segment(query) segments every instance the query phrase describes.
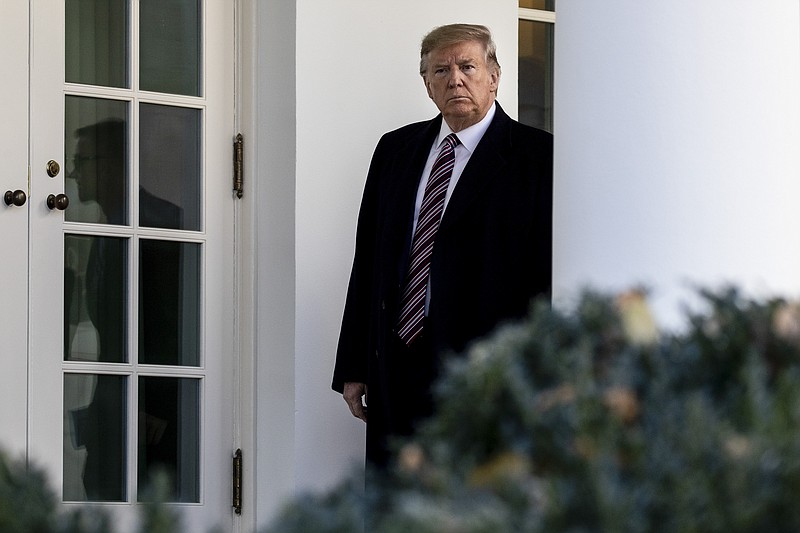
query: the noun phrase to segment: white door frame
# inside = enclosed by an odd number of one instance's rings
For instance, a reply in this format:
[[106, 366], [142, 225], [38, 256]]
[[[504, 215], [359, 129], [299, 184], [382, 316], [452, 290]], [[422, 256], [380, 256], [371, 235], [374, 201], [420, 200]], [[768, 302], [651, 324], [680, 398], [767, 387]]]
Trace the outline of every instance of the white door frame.
[[[30, 387], [14, 394], [28, 399], [27, 409], [22, 409], [24, 421], [6, 425], [5, 409], [0, 437], [0, 442], [27, 442], [29, 459], [47, 470], [52, 485], [59, 488], [63, 470], [60, 446], [52, 446], [62, 441], [61, 406], [63, 399], [63, 301], [63, 212], [48, 209], [45, 204], [46, 195], [64, 193], [64, 56], [64, 2], [40, 2], [16, 1], [17, 19], [30, 13], [30, 38], [27, 24], [18, 24], [21, 29], [0, 38], [14, 40], [8, 50], [17, 50], [21, 42], [31, 41], [30, 66], [31, 107], [30, 117], [25, 104], [23, 122], [31, 126], [23, 150], [26, 169], [30, 160], [32, 197], [27, 205], [30, 212], [29, 229], [21, 232], [26, 244], [29, 230], [31, 236], [30, 269], [24, 252], [26, 276], [30, 273], [30, 300], [25, 296], [25, 365], [30, 367]], [[232, 167], [230, 153], [234, 130], [232, 107], [234, 87], [233, 5], [228, 3], [208, 0], [202, 3], [205, 9], [203, 34], [205, 55], [204, 70], [215, 74], [205, 76], [203, 101], [186, 99], [186, 105], [199, 105], [205, 109], [203, 132], [205, 185], [203, 197], [206, 206], [214, 205], [222, 207], [208, 210], [200, 240], [224, 243], [203, 256], [204, 280], [218, 280], [203, 292], [208, 302], [203, 317], [204, 389], [216, 379], [219, 396], [212, 401], [204, 395], [201, 418], [203, 441], [200, 452], [203, 469], [201, 503], [213, 510], [213, 516], [235, 529], [237, 521], [230, 506], [230, 475], [231, 455], [235, 448], [234, 419], [240, 416], [230, 390], [239, 359], [234, 347], [234, 286], [233, 263], [234, 198], [231, 192]], [[199, 523], [191, 517], [194, 504], [180, 504], [188, 513], [183, 520], [188, 530], [214, 526], [217, 521], [205, 516]], [[58, 162], [63, 170], [54, 177], [47, 176], [45, 164], [50, 158]], [[21, 425], [23, 437], [6, 437], [6, 433]], [[207, 31], [211, 23], [225, 29], [220, 32]], [[0, 215], [17, 214], [10, 208], [4, 211], [0, 204]], [[42, 324], [59, 334], [43, 334]], [[28, 55], [26, 50], [24, 66], [27, 81]], [[32, 325], [30, 335], [27, 326], [28, 314]], [[28, 293], [27, 283], [20, 283], [24, 291]], [[29, 380], [19, 380], [24, 388]], [[18, 402], [8, 402], [20, 410]], [[111, 371], [126, 372], [122, 367]], [[136, 443], [129, 437], [129, 447]], [[110, 508], [124, 507], [112, 503]], [[30, 93], [25, 85], [25, 98]], [[128, 454], [136, 454], [132, 446]]]
[[25, 204], [7, 206], [4, 200], [0, 200], [0, 232], [2, 236], [3, 256], [0, 277], [2, 281], [2, 304], [0, 308], [0, 351], [3, 370], [0, 374], [0, 386], [4, 400], [0, 406], [0, 447], [14, 459], [26, 454], [28, 362], [28, 211], [29, 207], [28, 150], [28, 37], [29, 17], [27, 0], [15, 0], [4, 6], [0, 27], [0, 48], [3, 52], [4, 70], [9, 77], [0, 85], [0, 100], [3, 106], [4, 123], [0, 129], [0, 198], [4, 198], [6, 191], [24, 191], [26, 198]]

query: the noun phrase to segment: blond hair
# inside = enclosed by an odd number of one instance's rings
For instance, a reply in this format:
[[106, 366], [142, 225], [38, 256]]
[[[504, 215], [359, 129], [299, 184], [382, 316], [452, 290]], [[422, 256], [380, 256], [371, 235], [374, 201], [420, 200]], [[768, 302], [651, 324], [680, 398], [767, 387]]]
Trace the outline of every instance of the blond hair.
[[420, 51], [420, 74], [424, 77], [427, 71], [429, 55], [432, 51], [468, 41], [475, 41], [481, 43], [486, 55], [486, 63], [494, 67], [499, 73], [500, 67], [496, 54], [496, 47], [489, 29], [484, 25], [461, 24], [450, 24], [435, 28], [423, 38]]

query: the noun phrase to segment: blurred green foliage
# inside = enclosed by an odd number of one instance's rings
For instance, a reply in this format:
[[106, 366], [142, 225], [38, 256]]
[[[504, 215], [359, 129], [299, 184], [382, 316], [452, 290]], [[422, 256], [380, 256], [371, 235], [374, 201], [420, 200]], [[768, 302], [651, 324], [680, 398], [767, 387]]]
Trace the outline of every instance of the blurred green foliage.
[[[438, 410], [412, 440], [398, 443], [398, 462], [388, 475], [371, 479], [366, 495], [358, 473], [327, 493], [302, 495], [287, 504], [265, 533], [353, 533], [366, 529], [372, 533], [630, 532], [689, 533], [800, 532], [800, 363], [800, 304], [782, 299], [752, 300], [732, 288], [719, 291], [701, 291], [702, 310], [686, 311], [685, 327], [677, 332], [660, 332], [649, 311], [646, 295], [641, 290], [614, 296], [585, 291], [573, 309], [564, 312], [537, 302], [526, 321], [504, 327], [450, 362], [437, 388]], [[109, 515], [89, 509], [61, 514], [41, 472], [23, 463], [0, 459], [0, 533], [106, 533], [113, 530]], [[140, 531], [150, 533], [172, 533], [182, 530], [177, 516], [158, 503], [141, 505]]]
[[365, 515], [373, 532], [543, 532], [800, 532], [800, 313], [799, 305], [782, 299], [750, 300], [733, 288], [701, 292], [703, 311], [686, 311], [686, 326], [679, 332], [659, 332], [641, 290], [615, 296], [585, 292], [573, 310], [564, 312], [536, 303], [527, 321], [503, 328], [451, 362], [438, 387], [439, 409], [412, 441], [400, 444], [398, 463], [392, 473], [359, 499], [350, 482], [326, 495], [308, 495], [291, 503], [268, 531], [281, 533], [358, 531]]
[[[111, 533], [116, 531], [111, 514], [97, 507], [77, 507], [70, 511], [59, 511], [57, 507], [57, 498], [48, 483], [44, 472], [34, 465], [27, 465], [23, 459], [13, 460], [0, 453], [0, 533]], [[142, 533], [178, 533], [182, 531], [179, 515], [163, 503], [166, 499], [168, 484], [165, 479], [158, 478], [151, 493], [146, 496], [151, 503], [139, 504], [138, 531]]]

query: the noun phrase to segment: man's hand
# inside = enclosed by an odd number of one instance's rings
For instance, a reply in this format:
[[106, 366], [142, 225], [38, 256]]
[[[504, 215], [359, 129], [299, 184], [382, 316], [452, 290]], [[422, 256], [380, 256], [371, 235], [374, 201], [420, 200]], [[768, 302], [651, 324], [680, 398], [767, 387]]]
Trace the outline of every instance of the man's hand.
[[367, 408], [362, 399], [365, 395], [367, 391], [367, 387], [364, 383], [350, 382], [344, 383], [343, 397], [347, 404], [352, 414], [366, 423], [367, 421]]

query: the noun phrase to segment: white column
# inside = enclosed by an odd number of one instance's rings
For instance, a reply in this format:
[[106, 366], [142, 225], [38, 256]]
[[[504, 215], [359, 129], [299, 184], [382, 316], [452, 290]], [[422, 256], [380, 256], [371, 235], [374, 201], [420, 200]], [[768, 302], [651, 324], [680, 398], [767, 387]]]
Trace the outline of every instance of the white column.
[[796, 0], [773, 0], [756, 4], [742, 0], [673, 0], [669, 2], [641, 2], [637, 0], [609, 0], [602, 2], [561, 2], [557, 12], [555, 94], [554, 292], [557, 299], [567, 298], [586, 285], [613, 291], [641, 283], [651, 288], [654, 303], [663, 319], [670, 320], [691, 282], [713, 287], [735, 282], [753, 295], [800, 293], [800, 8]]

